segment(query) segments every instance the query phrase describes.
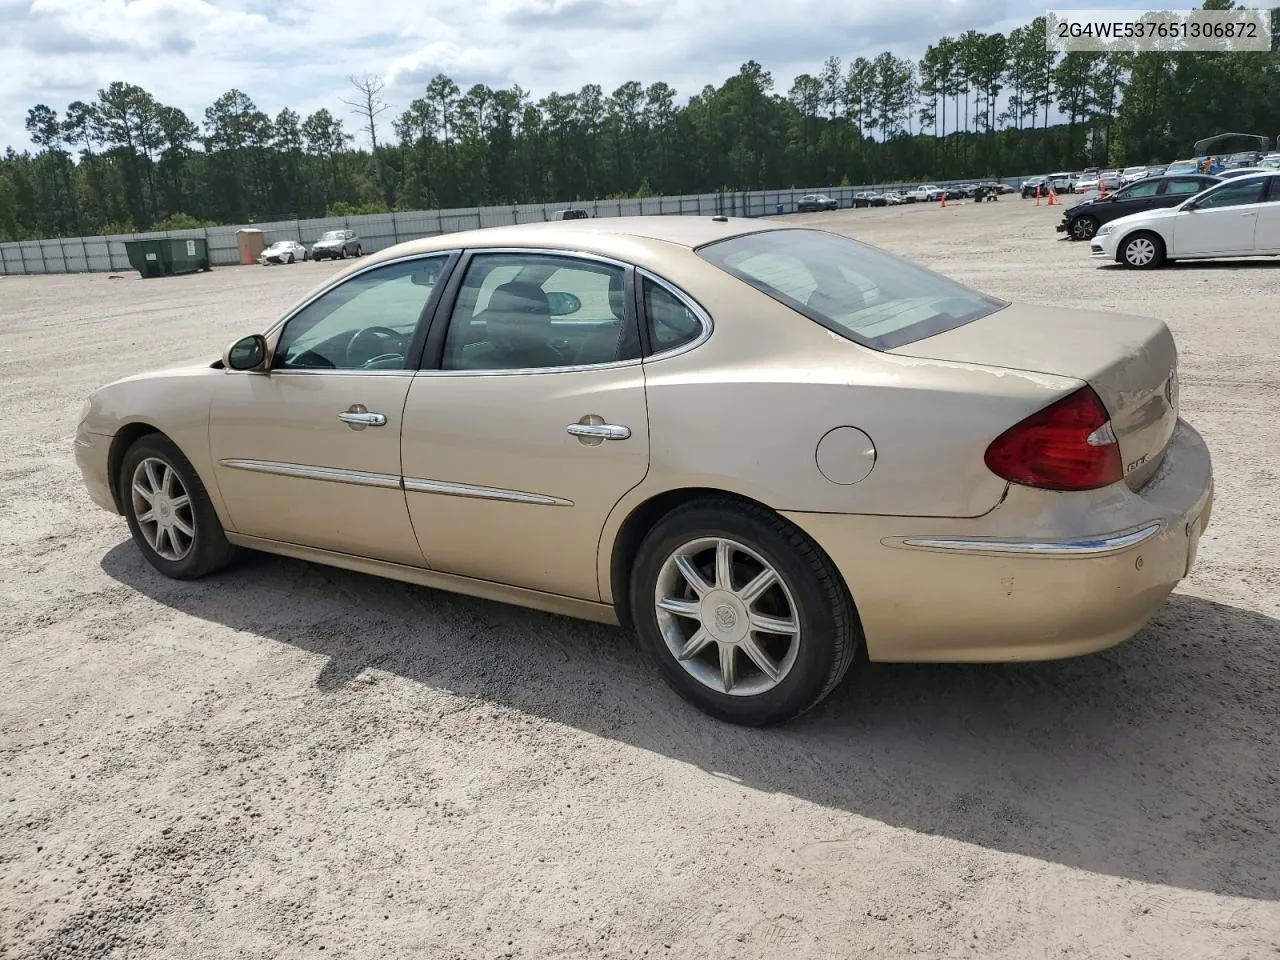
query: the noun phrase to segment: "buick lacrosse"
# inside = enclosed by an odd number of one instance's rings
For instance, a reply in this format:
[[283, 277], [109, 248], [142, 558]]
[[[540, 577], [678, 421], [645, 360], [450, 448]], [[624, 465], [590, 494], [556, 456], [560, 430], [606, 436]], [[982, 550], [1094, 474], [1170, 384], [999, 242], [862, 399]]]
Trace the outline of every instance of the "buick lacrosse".
[[819, 703], [860, 655], [872, 661], [1006, 661], [1071, 657], [1115, 645], [1137, 632], [1191, 567], [1213, 500], [1210, 454], [1197, 432], [1179, 418], [1175, 341], [1160, 320], [1000, 301], [844, 236], [772, 222], [691, 216], [600, 219], [488, 229], [405, 243], [361, 260], [211, 362], [136, 376], [100, 388], [84, 406], [74, 452], [94, 502], [126, 519], [139, 551], [166, 576], [195, 579], [228, 565], [237, 547], [264, 551], [632, 628], [675, 691], [716, 717], [755, 725], [787, 719]]

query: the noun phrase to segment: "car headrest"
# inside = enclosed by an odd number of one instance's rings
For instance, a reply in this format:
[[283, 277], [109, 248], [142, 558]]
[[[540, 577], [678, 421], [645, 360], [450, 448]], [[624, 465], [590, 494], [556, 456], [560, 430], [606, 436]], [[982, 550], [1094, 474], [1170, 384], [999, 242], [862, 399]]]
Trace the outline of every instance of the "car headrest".
[[546, 342], [551, 322], [550, 304], [546, 294], [537, 284], [513, 280], [494, 289], [484, 313], [487, 340], [495, 347], [512, 347], [534, 342]]

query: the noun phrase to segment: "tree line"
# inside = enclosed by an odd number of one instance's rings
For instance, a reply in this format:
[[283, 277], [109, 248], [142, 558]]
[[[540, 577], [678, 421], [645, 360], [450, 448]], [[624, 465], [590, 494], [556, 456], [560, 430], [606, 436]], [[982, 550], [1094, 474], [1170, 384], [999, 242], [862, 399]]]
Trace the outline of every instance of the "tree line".
[[[1187, 156], [1195, 139], [1226, 131], [1280, 133], [1280, 42], [1270, 53], [1056, 53], [1046, 48], [1043, 16], [1005, 34], [971, 30], [930, 44], [917, 63], [888, 52], [849, 61], [829, 56], [816, 73], [796, 76], [785, 93], [754, 59], [719, 86], [708, 85], [682, 102], [668, 83], [626, 82], [608, 94], [597, 84], [536, 99], [518, 85], [502, 90], [478, 84], [464, 90], [442, 73], [398, 112], [386, 102], [380, 77], [354, 77], [340, 117], [323, 108], [304, 118], [288, 107], [269, 117], [240, 89], [220, 95], [197, 120], [135, 85], [117, 81], [61, 110], [37, 103], [25, 115], [34, 151], [8, 148], [0, 160], [0, 240], [131, 232], [140, 230], [383, 211], [632, 196], [1013, 175], [1036, 171], [1166, 161]], [[370, 147], [356, 149], [349, 123], [363, 133]], [[1231, 0], [1207, 0], [1206, 8], [1229, 8]]]

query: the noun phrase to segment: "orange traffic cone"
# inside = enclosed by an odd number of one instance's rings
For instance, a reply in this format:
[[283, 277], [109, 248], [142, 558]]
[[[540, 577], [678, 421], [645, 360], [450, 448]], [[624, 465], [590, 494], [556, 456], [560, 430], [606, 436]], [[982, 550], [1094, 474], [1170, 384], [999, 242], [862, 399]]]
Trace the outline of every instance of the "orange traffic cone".
[[1050, 186], [1048, 192], [1048, 198], [1047, 205], [1054, 205], [1057, 203], [1056, 192], [1052, 186]]
[[1036, 206], [1040, 206], [1041, 196], [1041, 189], [1040, 185], [1036, 185], [1036, 190], [1035, 196], [1036, 202]]
[[942, 191], [939, 195], [940, 201], [940, 208], [946, 208], [946, 192]]

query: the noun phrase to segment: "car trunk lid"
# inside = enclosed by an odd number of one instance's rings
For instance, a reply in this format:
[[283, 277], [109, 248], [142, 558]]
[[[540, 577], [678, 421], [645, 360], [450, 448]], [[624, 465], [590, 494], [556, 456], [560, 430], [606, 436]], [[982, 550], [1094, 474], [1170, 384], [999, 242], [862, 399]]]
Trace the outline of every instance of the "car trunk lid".
[[962, 326], [888, 351], [894, 354], [1014, 369], [1077, 378], [1092, 387], [1107, 408], [1122, 456], [1126, 483], [1135, 491], [1145, 484], [1158, 468], [1176, 424], [1178, 395], [1176, 345], [1166, 325], [1158, 319], [1035, 305], [1014, 304]]

